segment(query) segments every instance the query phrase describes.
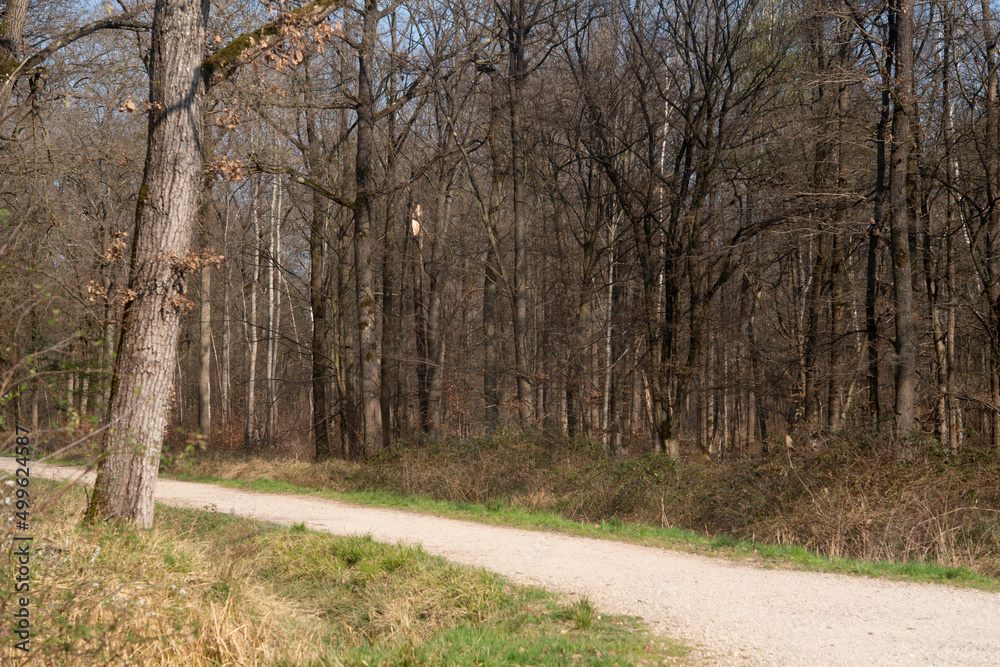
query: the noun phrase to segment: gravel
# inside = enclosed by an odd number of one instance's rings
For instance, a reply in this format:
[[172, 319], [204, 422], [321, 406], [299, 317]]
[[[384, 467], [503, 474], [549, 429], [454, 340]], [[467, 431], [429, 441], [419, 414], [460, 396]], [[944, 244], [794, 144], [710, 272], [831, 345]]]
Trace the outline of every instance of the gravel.
[[[303, 522], [311, 529], [339, 534], [369, 534], [378, 541], [412, 543], [455, 562], [486, 568], [517, 582], [577, 596], [587, 596], [600, 612], [640, 616], [653, 631], [694, 646], [697, 661], [715, 665], [757, 665], [834, 666], [971, 665], [997, 667], [1000, 663], [1000, 594], [945, 586], [776, 569], [624, 543], [474, 523], [397, 510], [365, 507], [314, 497], [249, 492], [210, 485], [160, 479], [157, 488], [157, 501], [166, 505], [218, 511], [287, 525]], [[81, 478], [81, 469], [35, 464], [32, 475], [65, 479]], [[13, 459], [0, 459], [0, 469], [14, 470]], [[92, 484], [92, 473], [82, 480]]]

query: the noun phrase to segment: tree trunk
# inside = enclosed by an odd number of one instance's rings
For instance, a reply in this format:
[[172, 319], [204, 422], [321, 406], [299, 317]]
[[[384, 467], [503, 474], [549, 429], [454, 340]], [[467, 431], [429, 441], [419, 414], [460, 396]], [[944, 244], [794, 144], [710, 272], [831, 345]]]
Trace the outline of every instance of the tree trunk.
[[[230, 307], [231, 281], [228, 262], [223, 264], [226, 279], [224, 284], [223, 305], [223, 325], [222, 340], [223, 356], [220, 380], [220, 393], [223, 421], [228, 432], [229, 422], [232, 418], [230, 398], [231, 366], [231, 311]], [[226, 210], [223, 232], [223, 248], [228, 248], [228, 232], [230, 216], [229, 199], [227, 195]]]
[[200, 295], [199, 348], [199, 390], [198, 394], [199, 404], [199, 430], [204, 439], [206, 446], [210, 444], [211, 430], [211, 344], [212, 340], [211, 321], [211, 298], [210, 294], [211, 278], [211, 265], [207, 261], [201, 268]]
[[880, 353], [878, 347], [879, 330], [877, 315], [877, 304], [879, 289], [878, 255], [886, 216], [885, 206], [886, 192], [886, 137], [890, 115], [890, 76], [895, 60], [895, 12], [889, 12], [890, 24], [888, 30], [879, 120], [876, 129], [876, 179], [874, 191], [874, 212], [868, 231], [868, 246], [866, 272], [866, 339], [868, 370], [869, 406], [870, 419], [877, 423], [882, 422], [883, 414], [880, 392]]
[[251, 253], [252, 261], [252, 271], [249, 283], [249, 313], [245, 314], [244, 330], [248, 345], [247, 363], [248, 367], [246, 395], [244, 435], [244, 448], [250, 452], [257, 448], [256, 381], [258, 346], [257, 305], [257, 285], [260, 274], [260, 241], [257, 206], [259, 194], [259, 181], [255, 181], [253, 196], [251, 202], [251, 240], [253, 244]]
[[508, 11], [508, 40], [510, 63], [508, 83], [510, 111], [510, 127], [512, 159], [511, 168], [513, 195], [514, 253], [513, 316], [515, 359], [515, 369], [520, 420], [523, 426], [530, 423], [534, 416], [532, 379], [528, 351], [528, 301], [527, 242], [528, 213], [526, 183], [526, 161], [527, 141], [524, 135], [524, 119], [521, 101], [526, 71], [524, 48], [527, 29], [525, 0], [510, 0]]
[[418, 360], [416, 366], [419, 422], [421, 430], [426, 433], [431, 433], [433, 429], [430, 408], [429, 375], [431, 366], [429, 351], [427, 317], [427, 299], [424, 276], [425, 272], [424, 265], [423, 239], [428, 236], [425, 227], [426, 222], [422, 216], [422, 208], [418, 203], [412, 210], [410, 222], [410, 236], [416, 249], [416, 254], [412, 266], [412, 288], [414, 313], [415, 343]]
[[495, 267], [497, 259], [491, 249], [487, 254], [484, 271], [483, 320], [484, 350], [484, 389], [486, 433], [494, 433], [499, 425], [499, 341], [497, 335], [497, 291], [498, 273]]
[[987, 83], [986, 116], [986, 173], [987, 215], [983, 256], [985, 271], [984, 281], [986, 285], [988, 335], [990, 347], [989, 379], [991, 408], [989, 409], [990, 445], [1000, 453], [1000, 154], [1000, 111], [997, 107], [998, 101], [998, 72], [996, 34], [993, 28], [992, 10], [988, 0], [982, 0], [982, 26], [986, 49]]
[[605, 311], [604, 372], [602, 395], [601, 428], [603, 449], [618, 456], [619, 452], [614, 446], [620, 447], [620, 438], [616, 438], [612, 444], [611, 432], [614, 426], [611, 415], [616, 400], [613, 389], [614, 344], [615, 302], [617, 298], [615, 280], [615, 251], [614, 240], [616, 236], [616, 226], [613, 221], [609, 227], [608, 260], [608, 278], [607, 299]]
[[[385, 229], [382, 268], [382, 290], [383, 294], [382, 315], [382, 354], [380, 372], [380, 407], [382, 423], [382, 441], [387, 446], [394, 441], [399, 429], [400, 356], [402, 322], [401, 311], [402, 303], [399, 265], [400, 259], [398, 226], [396, 216], [396, 192], [395, 188], [396, 170], [401, 147], [396, 125], [396, 111], [389, 112], [387, 127], [387, 153], [385, 182], [387, 193], [385, 204]], [[387, 95], [390, 105], [398, 99], [396, 72], [390, 72]], [[390, 17], [390, 50], [397, 53], [398, 43], [395, 12]]]
[[[395, 206], [395, 195], [387, 195], [382, 269], [383, 279], [383, 304], [382, 345], [380, 397], [380, 407], [383, 431], [382, 440], [387, 445], [392, 443], [398, 431], [398, 407], [401, 319], [400, 309], [402, 304], [399, 274], [398, 236]], [[388, 171], [392, 175], [396, 151], [393, 146]]]
[[313, 208], [310, 229], [310, 303], [312, 318], [311, 363], [312, 415], [313, 434], [315, 445], [315, 458], [317, 462], [325, 460], [330, 457], [330, 420], [327, 403], [326, 388], [331, 376], [329, 360], [329, 351], [327, 311], [328, 297], [325, 278], [327, 274], [324, 235], [326, 227], [325, 203], [319, 193], [314, 193], [312, 204]]
[[[832, 232], [830, 278], [830, 343], [827, 423], [830, 431], [837, 432], [842, 429], [843, 399], [843, 383], [840, 369], [842, 356], [841, 323], [844, 307], [843, 269], [846, 258], [840, 234], [846, 223], [848, 212], [844, 207], [838, 207]], [[847, 155], [845, 149], [845, 136], [847, 129], [847, 99], [848, 87], [843, 81], [837, 84], [836, 114], [837, 124], [836, 168], [837, 194], [848, 192], [847, 173]], [[838, 56], [839, 69], [844, 72], [850, 67], [852, 54], [850, 46], [853, 33], [853, 23], [842, 15], [837, 20], [837, 33], [840, 46]], [[842, 0], [839, 4], [842, 11], [846, 6]]]
[[822, 315], [822, 297], [829, 253], [828, 248], [829, 235], [825, 232], [820, 234], [816, 246], [808, 300], [808, 321], [805, 339], [804, 360], [804, 418], [810, 428], [815, 428], [820, 422], [819, 408], [820, 402], [817, 392], [818, 363], [820, 340], [820, 326]]
[[29, 0], [10, 0], [5, 4], [3, 18], [0, 24], [0, 117], [5, 116], [12, 95], [15, 82], [8, 77], [18, 66], [25, 47], [24, 40], [24, 31]]
[[911, 110], [913, 106], [913, 66], [914, 0], [897, 0], [893, 5], [896, 21], [896, 60], [892, 130], [892, 150], [889, 185], [889, 205], [891, 252], [893, 272], [893, 293], [895, 309], [896, 356], [895, 383], [895, 423], [897, 436], [905, 436], [917, 428], [915, 410], [917, 375], [917, 333], [913, 297], [911, 260], [909, 240], [911, 224], [908, 205], [907, 178], [909, 159], [913, 139], [911, 133]]
[[265, 442], [269, 448], [275, 448], [279, 438], [278, 417], [277, 366], [278, 344], [281, 316], [278, 265], [281, 249], [281, 222], [282, 188], [279, 180], [276, 176], [272, 182], [272, 205], [268, 228], [268, 279], [267, 288], [268, 312], [266, 363], [266, 376], [267, 410]]
[[82, 375], [81, 384], [80, 415], [81, 419], [85, 419], [87, 415], [89, 399], [90, 381], [89, 374]]
[[[830, 334], [828, 394], [827, 399], [827, 424], [831, 432], [836, 432], [842, 429], [841, 417], [843, 406], [842, 387], [839, 370], [841, 363], [841, 351], [840, 330], [843, 308], [843, 295], [842, 278], [844, 258], [840, 238], [834, 231], [831, 235], [831, 255], [829, 277], [830, 309]], [[837, 215], [837, 227], [843, 222], [843, 215]]]
[[375, 284], [372, 266], [372, 200], [375, 138], [374, 95], [371, 78], [371, 69], [375, 59], [373, 51], [376, 47], [379, 13], [376, 0], [365, 0], [362, 33], [358, 62], [357, 144], [355, 171], [356, 197], [354, 220], [355, 279], [358, 302], [359, 363], [361, 387], [362, 435], [361, 448], [353, 453], [355, 458], [371, 457], [383, 448], [382, 418], [380, 400], [380, 380], [381, 352], [377, 326], [378, 320], [374, 288]]
[[432, 431], [437, 432], [442, 424], [444, 398], [442, 388], [444, 356], [442, 324], [443, 308], [443, 293], [447, 275], [445, 259], [446, 239], [450, 222], [454, 169], [446, 169], [438, 186], [435, 208], [435, 224], [428, 275], [428, 286], [426, 320], [427, 350], [426, 377], [429, 409], [428, 414], [429, 424]]
[[[328, 303], [329, 275], [327, 267], [328, 257], [326, 202], [320, 193], [314, 190], [312, 194], [312, 205], [309, 242], [310, 270], [310, 304], [312, 319], [312, 337], [310, 345], [312, 422], [316, 462], [330, 458], [330, 418], [327, 402], [327, 388], [331, 375], [329, 359], [329, 342]], [[311, 62], [307, 59], [303, 64], [305, 75], [305, 117], [307, 140], [307, 160], [311, 177], [318, 181], [321, 177], [320, 168], [320, 147], [312, 101], [312, 80], [310, 68]]]
[[143, 180], [137, 203], [129, 285], [130, 302], [126, 305], [113, 376], [108, 422], [97, 478], [88, 509], [88, 517], [130, 521], [140, 528], [151, 528], [154, 509], [153, 499], [163, 438], [167, 424], [181, 315], [191, 304], [183, 296], [185, 273], [192, 272], [189, 248], [202, 177], [201, 135], [203, 87], [201, 69], [210, 4], [207, 0], [156, 0], [150, 60], [149, 138]]
[[[340, 431], [340, 442], [341, 456], [346, 459], [356, 455], [363, 448], [362, 429], [358, 409], [355, 355], [356, 336], [357, 332], [355, 310], [351, 310], [347, 297], [351, 287], [351, 262], [347, 260], [351, 251], [343, 242], [351, 239], [344, 231], [338, 231], [338, 237], [344, 236], [344, 241], [338, 240], [337, 262], [331, 257], [328, 266], [331, 273], [330, 283], [335, 284], [337, 298], [332, 301], [331, 326], [335, 338], [332, 357], [335, 368], [335, 383]], [[350, 226], [350, 209], [342, 208], [337, 217], [339, 230], [347, 230]], [[341, 165], [345, 170], [348, 165]], [[346, 132], [346, 126], [341, 129]]]

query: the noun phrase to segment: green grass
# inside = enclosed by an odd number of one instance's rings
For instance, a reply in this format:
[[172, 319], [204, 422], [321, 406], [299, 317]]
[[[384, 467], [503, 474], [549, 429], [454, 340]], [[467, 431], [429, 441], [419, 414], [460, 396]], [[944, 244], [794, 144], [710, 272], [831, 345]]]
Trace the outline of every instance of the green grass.
[[[31, 658], [45, 664], [120, 664], [136, 661], [157, 665], [491, 665], [629, 665], [685, 662], [686, 648], [667, 639], [651, 637], [636, 618], [599, 616], [587, 599], [570, 602], [539, 589], [518, 586], [486, 570], [454, 565], [417, 547], [382, 544], [367, 537], [342, 537], [309, 530], [302, 522], [289, 528], [217, 513], [158, 506], [154, 530], [140, 531], [111, 524], [79, 525], [86, 499], [84, 491], [37, 479], [31, 485], [38, 503], [32, 524], [36, 544], [54, 545], [34, 560], [36, 634]], [[10, 587], [3, 583], [0, 605], [9, 603]]]
[[613, 519], [592, 524], [572, 520], [549, 511], [532, 511], [497, 501], [487, 505], [458, 501], [444, 501], [417, 495], [401, 495], [379, 490], [343, 492], [299, 486], [284, 481], [268, 480], [238, 480], [178, 474], [168, 475], [179, 480], [209, 483], [253, 491], [288, 494], [307, 494], [369, 506], [388, 507], [441, 516], [468, 519], [485, 523], [541, 530], [548, 530], [582, 536], [617, 540], [739, 560], [747, 560], [771, 567], [781, 567], [929, 583], [941, 583], [987, 590], [1000, 590], [1000, 581], [964, 567], [950, 567], [932, 563], [916, 562], [870, 561], [826, 557], [798, 546], [770, 544], [736, 539], [725, 535], [711, 536], [678, 528], [626, 523]]

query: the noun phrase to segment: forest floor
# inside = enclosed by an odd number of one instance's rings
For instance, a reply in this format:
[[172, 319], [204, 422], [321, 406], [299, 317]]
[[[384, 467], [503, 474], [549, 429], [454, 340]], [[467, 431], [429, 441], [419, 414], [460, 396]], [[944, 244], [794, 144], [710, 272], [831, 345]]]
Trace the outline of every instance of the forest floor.
[[[955, 587], [779, 569], [631, 544], [456, 520], [391, 509], [363, 507], [323, 498], [255, 492], [161, 478], [157, 487], [157, 501], [167, 505], [227, 513], [287, 525], [304, 523], [309, 529], [339, 534], [369, 535], [380, 542], [420, 544], [426, 551], [459, 563], [484, 567], [516, 582], [588, 598], [601, 613], [623, 614], [641, 617], [657, 633], [683, 639], [697, 647], [697, 657], [711, 665], [1000, 665], [1000, 593]], [[81, 478], [81, 469], [34, 465], [33, 475], [66, 479]], [[12, 460], [0, 460], [0, 468], [13, 469]]]

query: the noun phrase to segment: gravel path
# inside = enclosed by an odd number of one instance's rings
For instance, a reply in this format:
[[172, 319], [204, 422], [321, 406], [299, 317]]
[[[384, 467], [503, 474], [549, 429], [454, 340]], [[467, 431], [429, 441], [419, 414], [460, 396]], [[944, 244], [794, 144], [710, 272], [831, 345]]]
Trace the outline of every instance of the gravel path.
[[[1000, 666], [1000, 594], [925, 584], [914, 584], [809, 572], [777, 570], [648, 547], [434, 517], [404, 511], [365, 507], [305, 496], [269, 494], [161, 479], [157, 487], [157, 501], [168, 505], [218, 511], [283, 524], [305, 522], [310, 529], [342, 534], [371, 534], [377, 541], [419, 543], [425, 550], [460, 563], [488, 568], [517, 582], [588, 597], [601, 612], [640, 616], [657, 632], [698, 646], [700, 657], [708, 664], [729, 665], [859, 666], [950, 665]], [[80, 469], [33, 465], [33, 476], [79, 479]], [[14, 460], [0, 458], [0, 469], [13, 470]]]

